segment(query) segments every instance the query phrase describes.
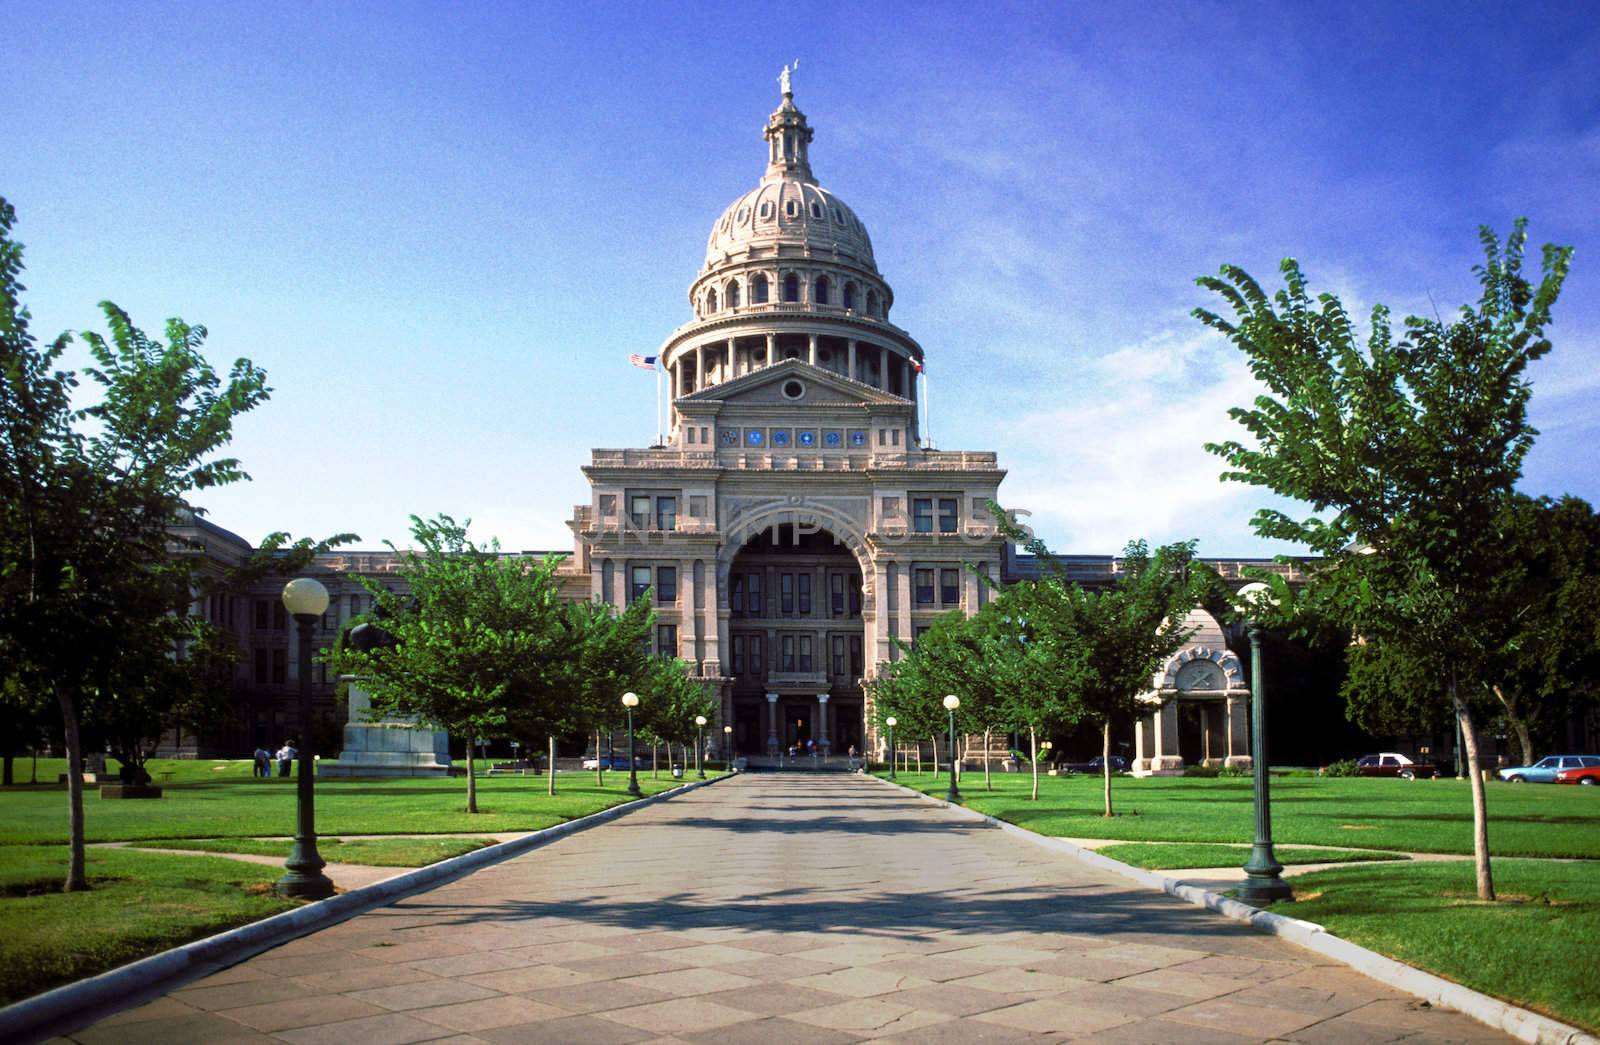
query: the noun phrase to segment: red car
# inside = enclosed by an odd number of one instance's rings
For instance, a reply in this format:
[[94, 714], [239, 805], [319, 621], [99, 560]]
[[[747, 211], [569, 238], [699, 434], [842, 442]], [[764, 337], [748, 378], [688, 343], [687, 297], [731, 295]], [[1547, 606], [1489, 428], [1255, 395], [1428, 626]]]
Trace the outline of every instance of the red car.
[[1357, 771], [1360, 776], [1396, 777], [1406, 779], [1431, 778], [1436, 775], [1436, 767], [1431, 764], [1415, 762], [1403, 754], [1389, 752], [1361, 757], [1357, 763]]
[[1555, 782], [1563, 784], [1575, 784], [1589, 786], [1600, 786], [1600, 765], [1587, 765], [1583, 767], [1559, 771], [1555, 777]]

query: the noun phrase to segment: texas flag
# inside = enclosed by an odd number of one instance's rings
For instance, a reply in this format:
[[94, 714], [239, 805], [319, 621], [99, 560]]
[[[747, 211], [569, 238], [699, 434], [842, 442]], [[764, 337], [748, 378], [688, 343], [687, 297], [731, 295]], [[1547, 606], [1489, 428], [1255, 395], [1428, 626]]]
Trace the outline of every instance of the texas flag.
[[655, 370], [658, 357], [654, 356], [644, 356], [637, 354], [631, 354], [629, 358], [630, 363], [636, 367], [649, 370]]
[[909, 362], [916, 372], [920, 374], [925, 372], [923, 363], [914, 357], [912, 357]]

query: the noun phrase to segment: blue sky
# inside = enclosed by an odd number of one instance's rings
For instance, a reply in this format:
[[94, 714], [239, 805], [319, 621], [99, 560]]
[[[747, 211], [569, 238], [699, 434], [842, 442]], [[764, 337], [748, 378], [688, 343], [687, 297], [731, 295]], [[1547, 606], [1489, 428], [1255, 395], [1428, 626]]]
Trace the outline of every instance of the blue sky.
[[1531, 239], [1579, 248], [1552, 330], [1557, 350], [1535, 369], [1534, 419], [1543, 434], [1527, 465], [1526, 491], [1600, 499], [1593, 450], [1600, 428], [1600, 166], [1600, 21], [1592, 4], [812, 4], [786, 9], [734, 4], [94, 4], [8, 3], [0, 191], [17, 206], [36, 332], [95, 326], [97, 300], [114, 299], [152, 332], [171, 314], [207, 325], [215, 364], [246, 355], [268, 371], [273, 400], [238, 423], [233, 448], [255, 480], [203, 498], [214, 520], [254, 540], [272, 530], [404, 541], [408, 515], [449, 512], [511, 548], [565, 548], [589, 447], [646, 445], [654, 435], [653, 381], [625, 358], [651, 351], [690, 314], [686, 296], [713, 219], [763, 171], [762, 123], [778, 101], [777, 72], [797, 56], [796, 101], [816, 129], [813, 168], [866, 222], [896, 299], [894, 316], [928, 351], [932, 433], [942, 448], [996, 449], [1011, 473], [1001, 491], [1058, 550], [1105, 554], [1131, 537], [1200, 539], [1203, 554], [1270, 554], [1247, 525], [1260, 493], [1216, 481], [1220, 466], [1199, 444], [1236, 434], [1225, 412], [1253, 394], [1238, 353], [1187, 316], [1209, 300], [1192, 279], [1231, 261], [1268, 280], [1285, 254], [1354, 310], [1447, 311], [1475, 298], [1476, 227], [1529, 217]]

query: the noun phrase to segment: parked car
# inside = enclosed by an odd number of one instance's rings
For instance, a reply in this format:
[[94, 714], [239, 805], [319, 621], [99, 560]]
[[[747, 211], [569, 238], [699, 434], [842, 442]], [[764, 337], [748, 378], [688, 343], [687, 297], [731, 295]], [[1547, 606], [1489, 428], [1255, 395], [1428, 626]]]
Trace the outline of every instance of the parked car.
[[1550, 755], [1531, 765], [1512, 767], [1499, 770], [1498, 775], [1500, 779], [1515, 783], [1531, 782], [1544, 783], [1552, 783], [1556, 781], [1558, 773], [1564, 770], [1573, 770], [1591, 767], [1600, 767], [1600, 756], [1582, 755]]
[[[1085, 762], [1072, 762], [1064, 763], [1061, 768], [1071, 772], [1103, 774], [1104, 760], [1102, 756], [1096, 756]], [[1110, 758], [1110, 765], [1113, 772], [1125, 772], [1128, 768], [1127, 760], [1123, 756], [1113, 755]]]
[[1437, 768], [1431, 764], [1415, 762], [1403, 754], [1389, 752], [1364, 756], [1357, 761], [1357, 774], [1361, 776], [1384, 777], [1393, 777], [1405, 779], [1431, 778], [1437, 776]]
[[586, 756], [581, 763], [581, 769], [588, 770], [604, 769], [609, 770], [625, 770], [629, 768], [627, 756], [617, 755], [608, 756]]
[[1596, 764], [1574, 769], [1564, 769], [1558, 772], [1555, 779], [1555, 783], [1594, 786], [1600, 785], [1600, 758], [1589, 756], [1595, 760]]

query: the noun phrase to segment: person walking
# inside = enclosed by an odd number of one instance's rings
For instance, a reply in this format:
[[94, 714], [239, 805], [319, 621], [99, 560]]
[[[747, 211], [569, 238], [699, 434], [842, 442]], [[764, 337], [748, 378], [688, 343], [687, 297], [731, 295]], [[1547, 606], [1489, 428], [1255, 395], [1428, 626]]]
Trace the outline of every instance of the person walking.
[[271, 761], [272, 755], [262, 745], [258, 744], [253, 754], [253, 777], [270, 778], [271, 774]]
[[278, 752], [279, 772], [279, 777], [290, 777], [294, 760], [297, 756], [298, 752], [291, 742], [285, 741], [282, 747]]

